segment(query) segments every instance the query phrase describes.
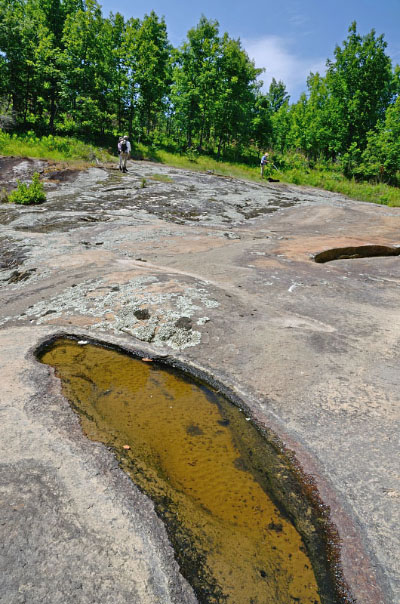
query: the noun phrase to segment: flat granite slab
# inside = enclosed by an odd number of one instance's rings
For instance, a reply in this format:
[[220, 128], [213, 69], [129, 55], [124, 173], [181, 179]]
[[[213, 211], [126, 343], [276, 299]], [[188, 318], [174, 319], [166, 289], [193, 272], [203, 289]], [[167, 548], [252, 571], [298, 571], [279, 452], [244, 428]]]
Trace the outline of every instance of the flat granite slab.
[[[110, 450], [85, 438], [50, 369], [36, 362], [34, 352], [39, 343], [58, 332], [88, 336], [151, 355], [166, 356], [205, 371], [240, 395], [255, 421], [274, 430], [314, 481], [340, 535], [343, 573], [357, 603], [390, 604], [400, 601], [399, 521], [399, 446], [400, 259], [397, 255], [362, 257], [365, 245], [396, 250], [400, 242], [400, 210], [354, 201], [333, 193], [278, 183], [251, 183], [207, 173], [190, 172], [148, 162], [130, 162], [128, 174], [122, 174], [113, 166], [97, 167], [81, 173], [46, 172], [46, 165], [39, 164], [48, 192], [47, 203], [33, 208], [0, 204], [0, 360], [1, 364], [0, 441], [0, 602], [8, 603], [196, 603], [193, 591], [179, 572], [166, 533], [151, 503], [119, 468]], [[0, 162], [2, 183], [17, 177], [33, 162]], [[313, 258], [320, 252], [343, 248], [355, 253], [319, 264]]]

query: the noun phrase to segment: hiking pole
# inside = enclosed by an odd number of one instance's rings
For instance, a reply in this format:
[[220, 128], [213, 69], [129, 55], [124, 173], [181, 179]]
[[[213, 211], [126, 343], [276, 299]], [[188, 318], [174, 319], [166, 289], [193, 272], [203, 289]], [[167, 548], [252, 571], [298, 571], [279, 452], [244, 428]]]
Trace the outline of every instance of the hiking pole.
[[277, 168], [275, 164], [272, 164], [274, 169], [282, 174], [282, 171], [281, 170]]

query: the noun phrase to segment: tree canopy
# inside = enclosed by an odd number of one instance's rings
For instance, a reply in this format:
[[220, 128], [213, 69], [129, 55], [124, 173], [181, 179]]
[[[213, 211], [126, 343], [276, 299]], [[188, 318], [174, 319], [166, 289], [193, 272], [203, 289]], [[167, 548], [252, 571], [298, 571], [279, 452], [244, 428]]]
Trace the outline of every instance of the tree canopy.
[[374, 30], [363, 36], [358, 33], [356, 23], [350, 25], [347, 38], [334, 49], [333, 58], [327, 61], [325, 75], [310, 73], [305, 91], [297, 102], [291, 103], [284, 82], [272, 79], [268, 92], [262, 92], [261, 72], [247, 54], [240, 40], [219, 31], [219, 23], [202, 16], [198, 24], [189, 31], [182, 47], [174, 48], [169, 44], [166, 23], [153, 12], [141, 18], [126, 19], [118, 13], [104, 17], [97, 0], [0, 0], [0, 125], [20, 131], [33, 130], [38, 134], [61, 133], [102, 138], [128, 132], [134, 140], [163, 140], [171, 142], [179, 149], [192, 148], [214, 153], [243, 155], [243, 149], [287, 151], [295, 150], [311, 161], [319, 160], [341, 161], [349, 176], [395, 180], [400, 167], [398, 144], [400, 69], [392, 66], [383, 35], [377, 36]]

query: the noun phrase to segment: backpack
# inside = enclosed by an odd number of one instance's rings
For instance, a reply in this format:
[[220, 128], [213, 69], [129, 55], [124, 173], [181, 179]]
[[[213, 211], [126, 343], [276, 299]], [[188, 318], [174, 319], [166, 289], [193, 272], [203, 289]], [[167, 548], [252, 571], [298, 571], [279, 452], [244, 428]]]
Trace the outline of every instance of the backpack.
[[124, 154], [127, 150], [127, 143], [124, 141], [122, 141], [120, 146], [121, 152], [124, 152]]

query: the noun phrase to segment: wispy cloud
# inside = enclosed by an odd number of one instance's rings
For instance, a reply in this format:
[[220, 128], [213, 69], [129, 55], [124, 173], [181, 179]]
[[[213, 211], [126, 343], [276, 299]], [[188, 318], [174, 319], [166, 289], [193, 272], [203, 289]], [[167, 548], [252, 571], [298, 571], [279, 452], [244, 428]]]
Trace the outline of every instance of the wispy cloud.
[[304, 3], [300, 1], [296, 0], [290, 3], [285, 7], [288, 17], [288, 21], [293, 25], [300, 28], [311, 21], [310, 17], [304, 9]]
[[293, 100], [296, 100], [301, 92], [306, 90], [306, 81], [310, 71], [314, 72], [325, 73], [325, 65], [326, 59], [317, 57], [311, 59], [307, 59], [299, 56], [292, 50], [290, 41], [282, 37], [276, 36], [266, 36], [262, 38], [242, 40], [243, 45], [251, 59], [254, 59], [256, 66], [260, 68], [265, 68], [265, 72], [261, 77], [264, 83], [263, 89], [267, 91], [273, 77], [277, 81], [282, 80], [285, 84], [287, 89]]
[[310, 22], [310, 21], [309, 17], [308, 17], [303, 14], [292, 14], [288, 19], [291, 24], [298, 27], [301, 27], [305, 25]]

